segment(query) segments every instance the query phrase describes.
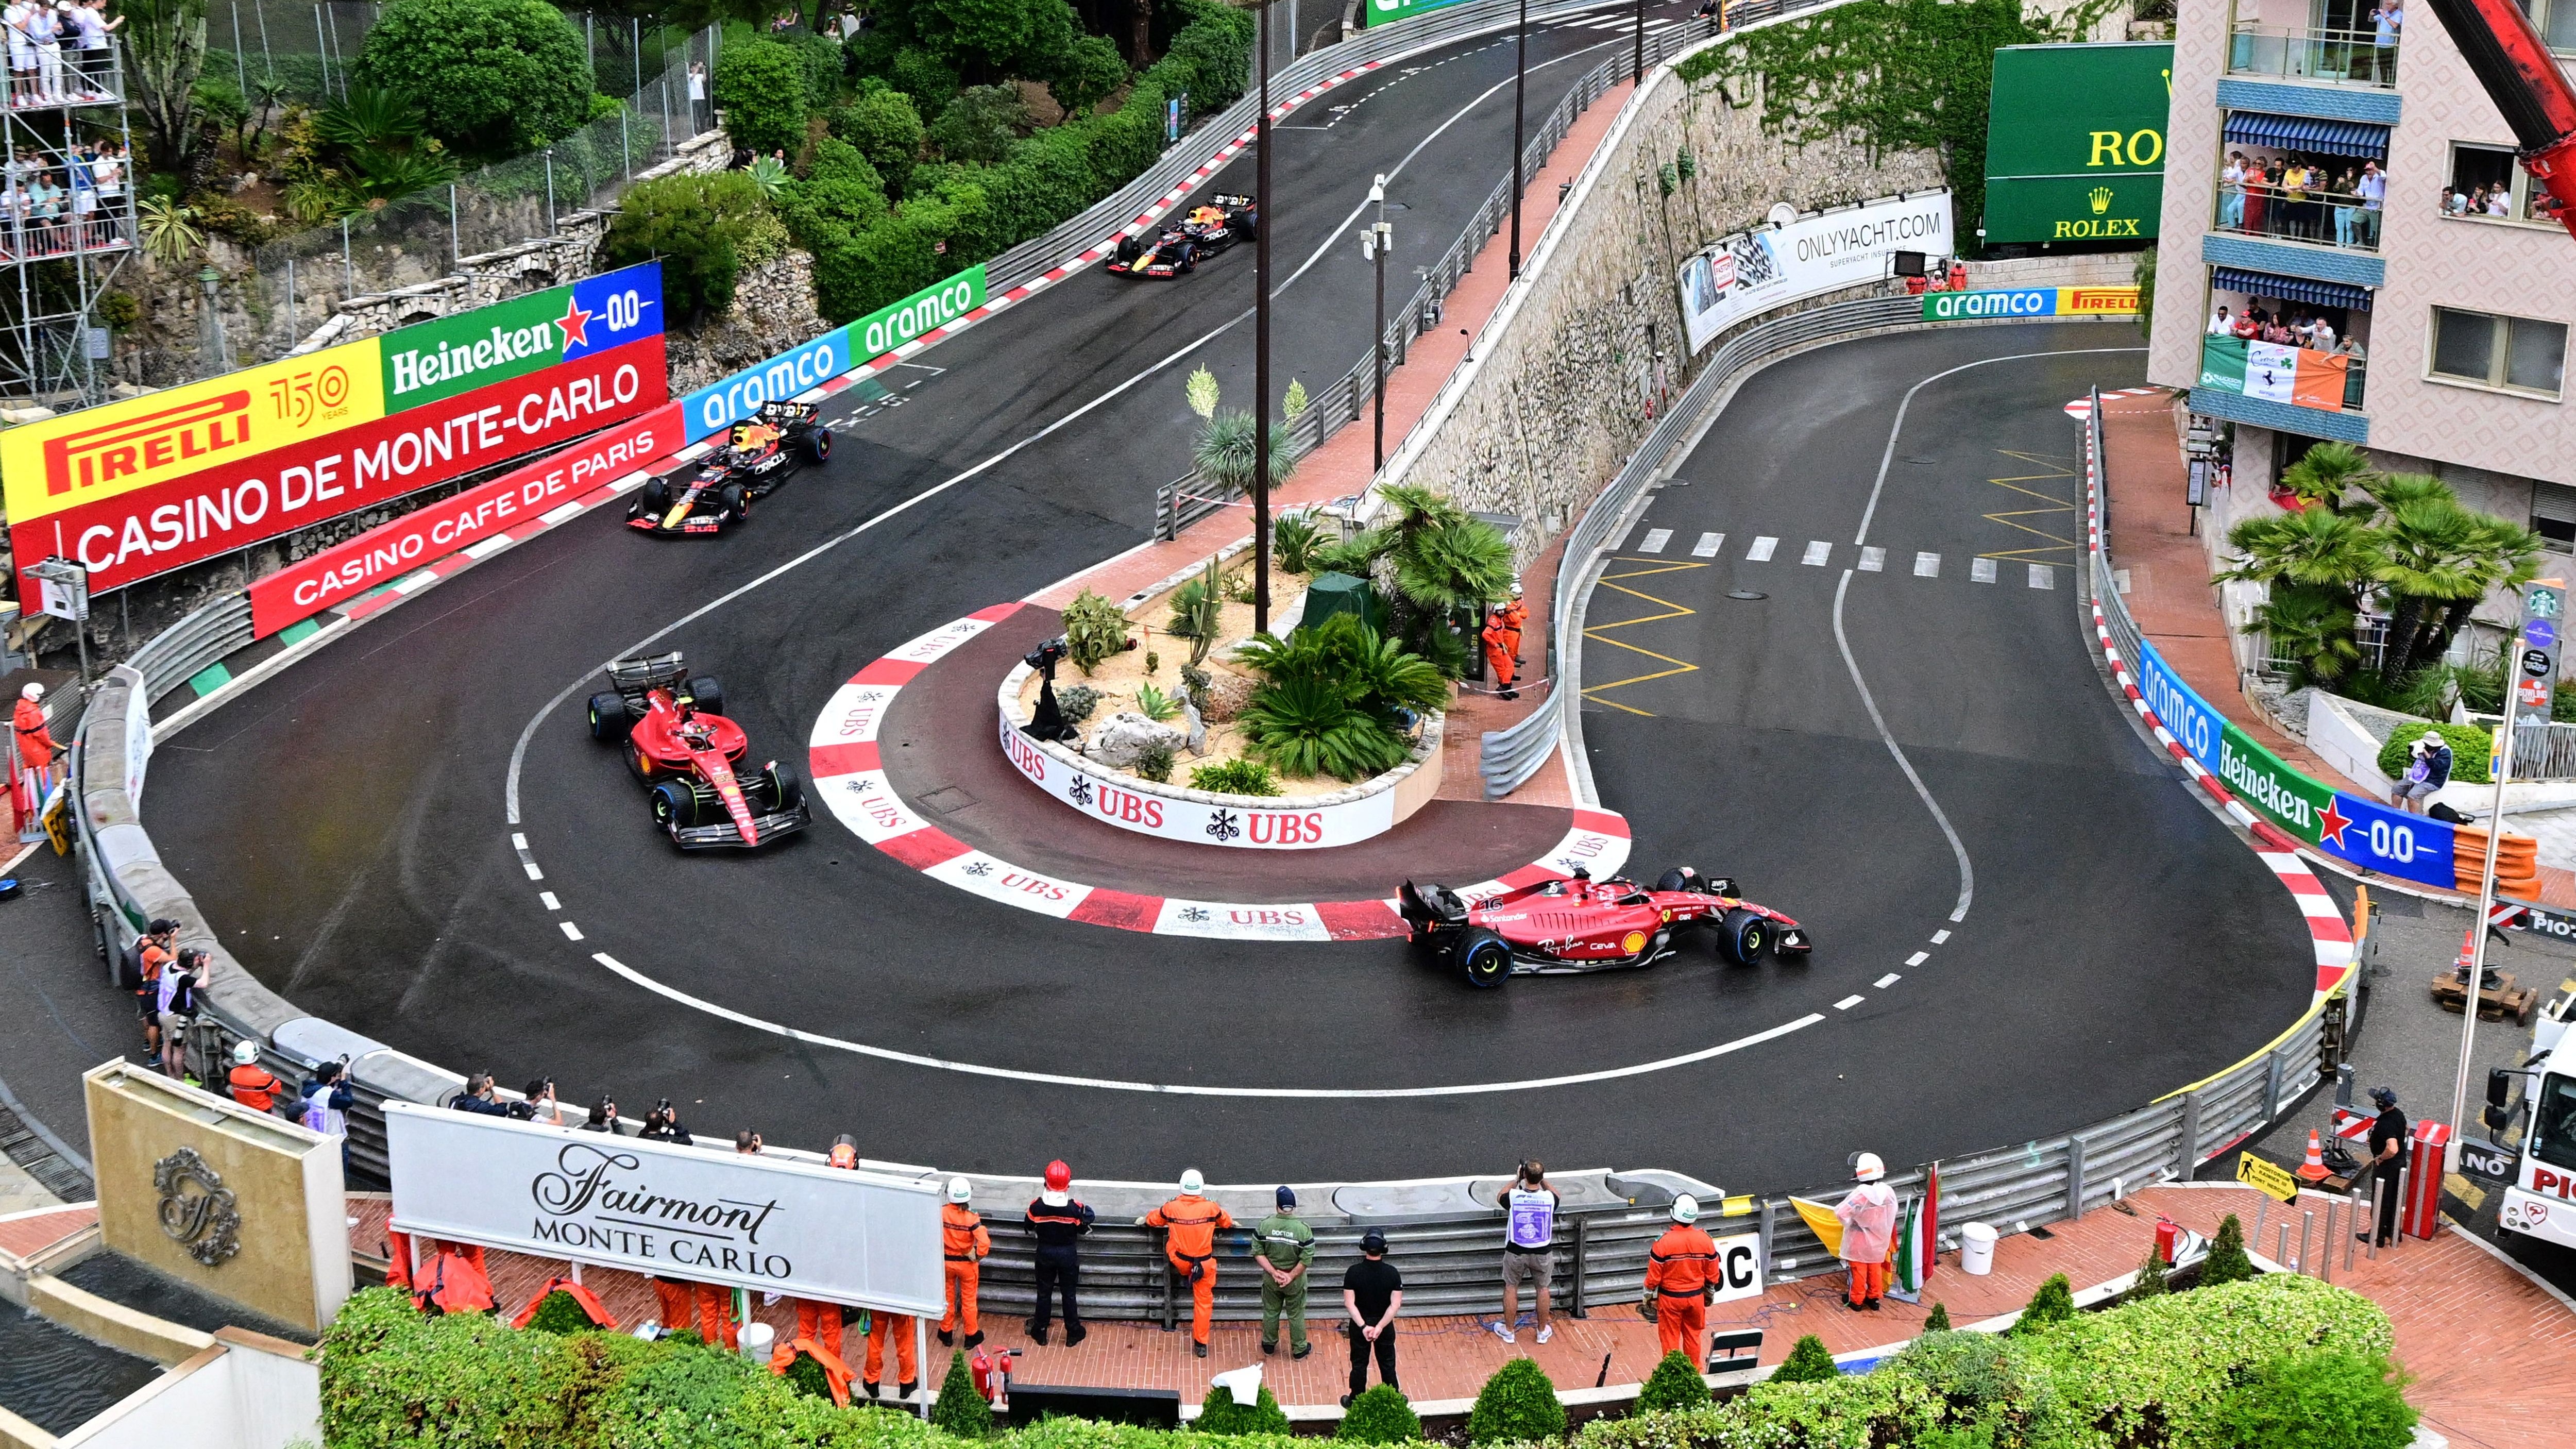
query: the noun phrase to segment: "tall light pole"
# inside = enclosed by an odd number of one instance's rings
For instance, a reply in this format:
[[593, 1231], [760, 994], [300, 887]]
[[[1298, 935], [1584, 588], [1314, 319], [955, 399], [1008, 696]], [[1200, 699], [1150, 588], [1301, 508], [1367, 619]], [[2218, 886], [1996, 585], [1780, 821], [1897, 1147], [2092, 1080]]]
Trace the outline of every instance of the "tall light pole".
[[1525, 116], [1524, 107], [1528, 0], [1519, 0], [1516, 41], [1515, 104], [1508, 273], [1514, 279], [1519, 275], [1522, 257], [1522, 190]]
[[1632, 73], [1632, 85], [1641, 86], [1644, 60], [1645, 0], [1636, 0], [1634, 12], [1634, 55]]
[[1378, 207], [1377, 221], [1362, 233], [1363, 257], [1375, 263], [1375, 323], [1373, 335], [1373, 382], [1374, 416], [1373, 471], [1383, 471], [1384, 460], [1385, 410], [1385, 277], [1387, 260], [1392, 244], [1392, 229], [1384, 219], [1386, 175], [1378, 174], [1368, 199]]
[[1254, 632], [1268, 633], [1270, 601], [1269, 574], [1270, 547], [1269, 452], [1271, 377], [1270, 323], [1272, 286], [1270, 237], [1276, 218], [1272, 185], [1270, 91], [1271, 53], [1271, 4], [1263, 3], [1259, 15], [1259, 86], [1257, 119], [1256, 232], [1256, 394], [1253, 483], [1255, 573]]

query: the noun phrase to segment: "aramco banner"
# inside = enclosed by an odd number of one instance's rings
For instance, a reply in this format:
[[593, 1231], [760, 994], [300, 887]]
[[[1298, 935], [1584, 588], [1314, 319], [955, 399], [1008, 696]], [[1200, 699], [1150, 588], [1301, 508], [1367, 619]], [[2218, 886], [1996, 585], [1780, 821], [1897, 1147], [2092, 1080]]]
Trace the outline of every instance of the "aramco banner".
[[2174, 47], [2170, 42], [2006, 46], [1995, 51], [1986, 166], [1985, 243], [2142, 243], [2158, 235]]
[[348, 344], [0, 432], [0, 479], [20, 568], [54, 555], [77, 559], [90, 570], [92, 591], [109, 590], [402, 496], [648, 411], [667, 400], [658, 263], [648, 263]]
[[907, 298], [692, 393], [683, 400], [687, 441], [698, 441], [752, 415], [765, 402], [792, 398], [973, 312], [988, 300], [985, 266], [979, 263]]

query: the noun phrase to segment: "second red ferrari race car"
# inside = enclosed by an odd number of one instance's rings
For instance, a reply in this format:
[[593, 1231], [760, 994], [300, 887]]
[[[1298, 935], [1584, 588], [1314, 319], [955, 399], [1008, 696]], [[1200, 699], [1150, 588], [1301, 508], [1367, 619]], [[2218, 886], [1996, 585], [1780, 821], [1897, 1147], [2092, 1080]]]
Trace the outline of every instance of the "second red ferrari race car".
[[1802, 959], [1812, 950], [1808, 935], [1797, 920], [1739, 897], [1731, 878], [1706, 879], [1687, 866], [1667, 871], [1650, 891], [1623, 877], [1596, 882], [1579, 867], [1573, 877], [1523, 886], [1473, 905], [1445, 887], [1404, 882], [1398, 905], [1413, 942], [1480, 987], [1497, 987], [1514, 974], [1562, 974], [1647, 966], [1674, 951], [1673, 940], [1685, 926], [1705, 926], [1718, 932], [1718, 949], [1735, 964], [1754, 965], [1767, 953]]
[[590, 696], [587, 721], [594, 740], [623, 745], [628, 768], [648, 786], [653, 820], [679, 848], [755, 847], [806, 828], [812, 817], [797, 777], [772, 762], [747, 775], [738, 769], [748, 752], [747, 736], [738, 724], [722, 715], [722, 688], [712, 677], [689, 677], [681, 653], [614, 661], [608, 669], [612, 690]]
[[747, 518], [751, 503], [766, 496], [795, 471], [829, 458], [833, 435], [819, 420], [819, 404], [775, 401], [762, 404], [752, 417], [731, 425], [724, 444], [706, 456], [686, 483], [671, 475], [649, 477], [629, 506], [627, 526], [659, 536], [712, 535]]
[[1122, 275], [1166, 278], [1194, 271], [1198, 263], [1258, 234], [1258, 205], [1251, 196], [1221, 194], [1186, 214], [1179, 222], [1142, 235], [1119, 238], [1105, 270]]

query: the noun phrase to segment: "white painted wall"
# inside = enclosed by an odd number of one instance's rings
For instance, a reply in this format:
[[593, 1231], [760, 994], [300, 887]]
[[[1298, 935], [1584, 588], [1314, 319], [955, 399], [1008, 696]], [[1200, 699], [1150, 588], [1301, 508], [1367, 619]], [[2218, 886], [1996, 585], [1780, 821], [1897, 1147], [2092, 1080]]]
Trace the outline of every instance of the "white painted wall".
[[58, 1449], [280, 1449], [292, 1443], [321, 1444], [318, 1368], [301, 1357], [238, 1341], [226, 1341], [178, 1366], [57, 1441]]

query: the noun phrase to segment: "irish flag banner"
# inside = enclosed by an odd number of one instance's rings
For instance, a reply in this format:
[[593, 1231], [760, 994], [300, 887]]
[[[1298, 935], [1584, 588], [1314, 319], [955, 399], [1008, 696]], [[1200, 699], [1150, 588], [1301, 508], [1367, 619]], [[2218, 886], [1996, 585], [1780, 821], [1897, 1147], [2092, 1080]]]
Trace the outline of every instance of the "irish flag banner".
[[1932, 1273], [1937, 1254], [1937, 1214], [1938, 1180], [1936, 1163], [1929, 1169], [1923, 1195], [1906, 1202], [1892, 1247], [1888, 1294], [1908, 1302], [1918, 1302], [1925, 1282]]
[[2230, 391], [2279, 403], [2331, 411], [2342, 410], [2351, 357], [2315, 350], [2212, 335], [2204, 338], [2200, 387]]

